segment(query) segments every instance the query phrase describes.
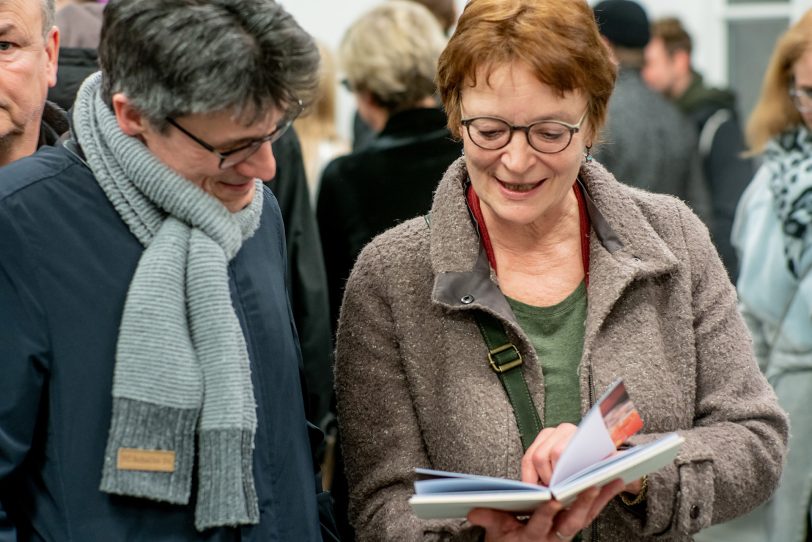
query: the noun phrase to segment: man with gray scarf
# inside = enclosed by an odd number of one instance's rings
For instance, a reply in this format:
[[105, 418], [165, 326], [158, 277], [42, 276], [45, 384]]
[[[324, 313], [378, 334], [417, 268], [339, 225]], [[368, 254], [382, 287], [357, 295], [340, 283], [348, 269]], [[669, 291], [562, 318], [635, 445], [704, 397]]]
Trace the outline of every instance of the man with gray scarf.
[[0, 170], [0, 516], [0, 540], [150, 541], [321, 540], [317, 488], [300, 383], [301, 356], [286, 291], [284, 232], [277, 202], [259, 179], [273, 179], [276, 165], [271, 147], [311, 98], [315, 86], [318, 54], [312, 39], [274, 0], [111, 0], [105, 11], [100, 48], [101, 72], [85, 80], [74, 106], [71, 138], [61, 147], [47, 149]]

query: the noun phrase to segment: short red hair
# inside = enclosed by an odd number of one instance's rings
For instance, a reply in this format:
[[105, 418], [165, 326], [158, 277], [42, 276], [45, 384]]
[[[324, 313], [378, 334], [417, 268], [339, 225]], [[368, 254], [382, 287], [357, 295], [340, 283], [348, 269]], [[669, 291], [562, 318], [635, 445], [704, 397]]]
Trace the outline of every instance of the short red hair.
[[519, 61], [529, 66], [540, 82], [556, 90], [562, 95], [566, 92], [580, 90], [588, 99], [587, 117], [593, 138], [597, 138], [599, 132], [605, 121], [607, 105], [614, 86], [617, 70], [600, 36], [592, 10], [585, 0], [471, 0], [464, 9], [454, 33], [439, 59], [437, 84], [448, 118], [448, 126], [455, 138], [460, 136], [461, 96], [464, 86], [476, 86], [476, 71], [484, 66], [489, 74], [497, 67]]

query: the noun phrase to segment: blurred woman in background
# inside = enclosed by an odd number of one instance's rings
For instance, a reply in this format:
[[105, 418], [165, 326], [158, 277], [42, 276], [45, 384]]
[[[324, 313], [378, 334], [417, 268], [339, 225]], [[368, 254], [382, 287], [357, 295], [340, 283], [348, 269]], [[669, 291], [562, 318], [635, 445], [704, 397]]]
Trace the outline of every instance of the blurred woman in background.
[[780, 405], [789, 413], [792, 431], [786, 466], [777, 492], [759, 515], [736, 532], [713, 540], [767, 540], [773, 542], [802, 542], [810, 540], [809, 513], [812, 494], [812, 414], [808, 399], [812, 390], [812, 226], [812, 10], [808, 12], [778, 40], [767, 70], [760, 98], [747, 125], [747, 138], [751, 153], [762, 155], [763, 163], [739, 204], [731, 238], [739, 253], [741, 269], [737, 284], [741, 309], [753, 337], [757, 361], [776, 391]]

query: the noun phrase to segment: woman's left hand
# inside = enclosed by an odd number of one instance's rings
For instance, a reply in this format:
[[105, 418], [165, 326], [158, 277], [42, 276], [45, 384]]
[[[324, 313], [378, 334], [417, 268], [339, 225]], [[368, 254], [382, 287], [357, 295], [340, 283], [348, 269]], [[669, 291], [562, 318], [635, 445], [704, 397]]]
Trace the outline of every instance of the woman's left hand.
[[579, 532], [593, 521], [612, 498], [625, 488], [622, 480], [616, 480], [600, 488], [591, 488], [583, 492], [568, 506], [554, 500], [543, 503], [537, 508], [526, 522], [520, 521], [514, 514], [490, 509], [473, 509], [467, 517], [470, 523], [484, 527], [486, 531], [485, 542], [560, 542], [570, 540]]

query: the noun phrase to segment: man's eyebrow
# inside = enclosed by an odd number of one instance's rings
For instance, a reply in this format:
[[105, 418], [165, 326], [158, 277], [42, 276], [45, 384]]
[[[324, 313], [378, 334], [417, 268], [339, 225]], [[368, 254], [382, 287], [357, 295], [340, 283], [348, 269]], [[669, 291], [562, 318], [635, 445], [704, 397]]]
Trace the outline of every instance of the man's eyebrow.
[[0, 36], [2, 36], [15, 29], [15, 25], [8, 23], [0, 23]]

